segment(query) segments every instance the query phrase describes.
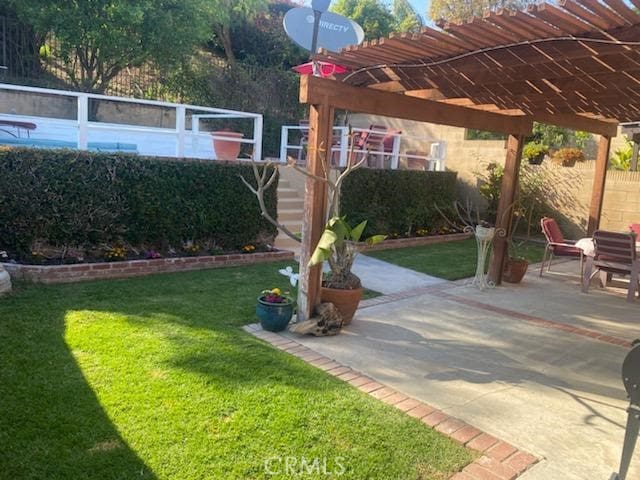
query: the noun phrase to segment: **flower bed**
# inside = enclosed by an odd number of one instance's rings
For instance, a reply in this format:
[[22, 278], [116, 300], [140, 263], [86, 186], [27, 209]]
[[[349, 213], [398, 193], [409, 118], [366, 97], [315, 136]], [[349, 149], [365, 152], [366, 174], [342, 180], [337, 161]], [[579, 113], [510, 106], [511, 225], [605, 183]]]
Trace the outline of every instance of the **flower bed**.
[[371, 246], [364, 244], [361, 245], [363, 251], [370, 251], [402, 248], [418, 246], [462, 240], [472, 237], [472, 235], [468, 233], [450, 233], [452, 234], [435, 235], [419, 237], [388, 239], [378, 244]]
[[136, 260], [112, 262], [88, 263], [82, 263], [66, 265], [33, 265], [9, 263], [1, 263], [13, 279], [46, 284], [78, 282], [82, 281], [133, 277], [165, 272], [174, 272], [205, 269], [289, 260], [293, 260], [294, 254], [288, 251], [271, 251], [254, 253], [187, 257], [161, 258], [145, 260]]

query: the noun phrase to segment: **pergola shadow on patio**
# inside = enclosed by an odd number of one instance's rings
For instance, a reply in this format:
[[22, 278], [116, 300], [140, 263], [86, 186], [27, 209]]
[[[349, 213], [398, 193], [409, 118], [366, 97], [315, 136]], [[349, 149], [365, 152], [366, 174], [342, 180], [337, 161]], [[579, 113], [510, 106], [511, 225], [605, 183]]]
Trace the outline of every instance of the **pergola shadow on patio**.
[[[426, 27], [416, 34], [399, 34], [347, 48], [336, 54], [323, 52], [316, 58], [349, 67], [352, 71], [333, 80], [310, 77], [301, 77], [300, 101], [310, 105], [310, 128], [307, 167], [312, 176], [306, 178], [299, 303], [299, 318], [306, 319], [318, 301], [321, 276], [321, 267], [307, 268], [309, 258], [321, 235], [326, 217], [326, 185], [319, 179], [328, 164], [326, 144], [330, 146], [335, 109], [504, 133], [508, 135], [507, 152], [496, 227], [510, 231], [511, 213], [517, 185], [524, 138], [531, 133], [533, 120], [600, 135], [588, 225], [589, 234], [599, 227], [611, 138], [616, 135], [618, 123], [638, 120], [640, 113], [640, 16], [620, 0], [559, 1], [557, 6], [545, 3], [529, 7], [526, 11], [500, 11], [460, 24], [440, 24], [441, 30]], [[507, 246], [504, 238], [495, 239], [489, 275], [500, 285]]]
[[[522, 480], [579, 480], [607, 478], [617, 469], [624, 436], [627, 402], [620, 375], [620, 366], [629, 348], [629, 340], [640, 336], [636, 305], [625, 302], [623, 293], [595, 288], [588, 294], [579, 293], [579, 262], [569, 261], [555, 265], [552, 273], [539, 277], [536, 271], [529, 272], [522, 284], [481, 291], [465, 282], [452, 282], [400, 300], [393, 299], [360, 309], [356, 320], [341, 334], [328, 340], [324, 338], [288, 336], [305, 346], [410, 397], [424, 402], [445, 413], [536, 456], [541, 461], [522, 476]], [[635, 453], [627, 479], [640, 476], [640, 455]]]

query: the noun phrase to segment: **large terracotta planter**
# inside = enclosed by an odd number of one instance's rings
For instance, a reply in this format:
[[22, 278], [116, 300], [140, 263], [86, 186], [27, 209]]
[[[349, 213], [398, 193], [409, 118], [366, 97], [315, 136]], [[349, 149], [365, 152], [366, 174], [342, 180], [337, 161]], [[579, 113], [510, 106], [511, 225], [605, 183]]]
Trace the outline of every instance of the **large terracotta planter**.
[[503, 275], [502, 279], [509, 283], [520, 283], [527, 271], [529, 263], [527, 260], [519, 258], [507, 258], [505, 261], [503, 271]]
[[351, 322], [361, 300], [363, 290], [362, 288], [354, 289], [339, 289], [323, 287], [321, 289], [321, 301], [325, 303], [333, 303], [341, 314], [343, 318], [343, 325], [347, 325]]
[[[213, 147], [217, 160], [236, 160], [239, 155], [241, 147], [241, 142], [232, 140], [213, 138]], [[240, 139], [245, 135], [239, 132], [225, 131], [215, 131], [210, 133], [212, 136], [229, 137]]]

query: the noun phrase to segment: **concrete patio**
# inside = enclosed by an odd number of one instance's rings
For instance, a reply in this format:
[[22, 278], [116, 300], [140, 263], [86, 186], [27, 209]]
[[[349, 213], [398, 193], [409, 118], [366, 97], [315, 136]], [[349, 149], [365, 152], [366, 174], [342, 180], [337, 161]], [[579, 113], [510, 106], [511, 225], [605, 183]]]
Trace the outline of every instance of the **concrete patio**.
[[[532, 270], [521, 285], [509, 285], [481, 292], [463, 282], [438, 284], [411, 291], [404, 295], [394, 295], [368, 301], [341, 335], [329, 338], [295, 337], [296, 341], [403, 393], [420, 400], [539, 457], [541, 461], [521, 477], [526, 480], [580, 480], [607, 479], [618, 467], [624, 433], [627, 402], [619, 370], [631, 340], [640, 337], [640, 301], [630, 304], [616, 291], [593, 288], [588, 295], [580, 294], [577, 262], [568, 262], [554, 267], [554, 271], [539, 279], [537, 270]], [[636, 451], [629, 478], [640, 478], [640, 451]]]

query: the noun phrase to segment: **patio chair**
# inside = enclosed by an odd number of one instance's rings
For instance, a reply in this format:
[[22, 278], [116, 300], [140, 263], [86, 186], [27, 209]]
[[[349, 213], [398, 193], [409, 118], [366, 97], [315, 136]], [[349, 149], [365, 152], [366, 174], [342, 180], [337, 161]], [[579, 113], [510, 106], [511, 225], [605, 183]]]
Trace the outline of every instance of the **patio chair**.
[[588, 257], [582, 279], [582, 292], [588, 293], [589, 285], [594, 275], [599, 272], [601, 276], [601, 282], [603, 287], [607, 285], [607, 280], [614, 275], [630, 276], [627, 301], [633, 301], [636, 293], [639, 289], [640, 262], [637, 258], [636, 245], [636, 237], [634, 233], [621, 233], [598, 230], [593, 235], [595, 253], [594, 257]]
[[[369, 132], [363, 132], [359, 135], [354, 137], [353, 141], [354, 141], [355, 148], [359, 153], [358, 162], [365, 156], [367, 157], [366, 166], [380, 168], [384, 165], [384, 141], [389, 129], [382, 125], [375, 125], [373, 124], [368, 127]], [[373, 166], [371, 159], [374, 159]]]
[[541, 227], [547, 242], [544, 253], [539, 275], [542, 276], [545, 265], [547, 263], [547, 271], [550, 271], [551, 262], [554, 257], [563, 257], [580, 258], [581, 275], [583, 271], [584, 258], [583, 251], [579, 248], [575, 247], [575, 241], [565, 239], [555, 219], [547, 217], [541, 218]]
[[640, 224], [635, 223], [629, 225], [629, 228], [631, 232], [635, 233], [636, 237], [636, 238], [640, 238]]

